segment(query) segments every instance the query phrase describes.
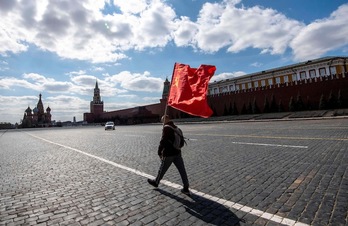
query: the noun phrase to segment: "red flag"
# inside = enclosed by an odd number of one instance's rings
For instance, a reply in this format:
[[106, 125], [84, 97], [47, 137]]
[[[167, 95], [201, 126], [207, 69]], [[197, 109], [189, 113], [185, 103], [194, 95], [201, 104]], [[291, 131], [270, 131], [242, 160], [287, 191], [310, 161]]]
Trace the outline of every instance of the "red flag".
[[168, 105], [172, 107], [192, 115], [198, 116], [206, 118], [210, 117], [213, 113], [209, 106], [207, 102], [207, 93], [208, 85], [210, 78], [215, 74], [216, 67], [211, 65], [202, 65], [198, 68], [192, 68], [188, 65], [176, 63], [174, 69], [168, 100]]

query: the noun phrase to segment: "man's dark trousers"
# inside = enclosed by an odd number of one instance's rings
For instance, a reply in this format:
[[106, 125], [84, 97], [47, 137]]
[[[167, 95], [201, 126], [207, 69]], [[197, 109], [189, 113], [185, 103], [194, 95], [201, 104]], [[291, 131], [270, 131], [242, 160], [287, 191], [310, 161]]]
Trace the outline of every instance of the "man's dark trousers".
[[179, 155], [163, 157], [159, 171], [155, 181], [156, 181], [156, 184], [159, 184], [160, 181], [163, 177], [171, 165], [173, 162], [180, 174], [184, 187], [185, 188], [189, 188], [189, 184], [187, 174], [185, 168], [183, 159], [181, 155], [182, 154]]

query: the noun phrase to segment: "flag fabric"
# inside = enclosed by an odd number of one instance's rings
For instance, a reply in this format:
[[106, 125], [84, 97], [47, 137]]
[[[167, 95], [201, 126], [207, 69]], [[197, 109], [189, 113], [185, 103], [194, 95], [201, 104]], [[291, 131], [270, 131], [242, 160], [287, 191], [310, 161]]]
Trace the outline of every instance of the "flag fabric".
[[168, 99], [168, 105], [176, 109], [180, 110], [189, 114], [206, 118], [210, 117], [213, 113], [207, 102], [207, 93], [208, 85], [209, 81], [214, 74], [217, 67], [210, 65], [202, 65], [198, 68], [192, 68], [188, 65], [176, 63], [174, 67], [173, 75], [171, 83], [170, 91]]

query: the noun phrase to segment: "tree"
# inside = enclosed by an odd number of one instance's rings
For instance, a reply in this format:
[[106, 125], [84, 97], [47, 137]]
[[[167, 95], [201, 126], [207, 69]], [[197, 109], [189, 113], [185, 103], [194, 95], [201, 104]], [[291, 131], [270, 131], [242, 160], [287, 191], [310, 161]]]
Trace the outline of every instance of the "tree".
[[252, 109], [252, 105], [250, 101], [249, 101], [247, 110], [247, 114], [252, 114], [253, 113]]
[[267, 96], [265, 96], [264, 105], [264, 110], [263, 111], [264, 113], [268, 113], [270, 110], [269, 102], [268, 101]]
[[271, 99], [271, 103], [270, 112], [277, 112], [278, 110], [278, 109], [275, 98], [274, 94], [272, 94]]
[[327, 106], [329, 109], [335, 109], [337, 104], [337, 102], [336, 98], [333, 94], [332, 90], [331, 89], [329, 96]]
[[339, 89], [337, 97], [337, 108], [342, 108], [343, 106], [343, 100], [341, 94], [341, 90]]
[[244, 102], [241, 112], [241, 114], [246, 114], [247, 112], [246, 106]]
[[296, 103], [296, 110], [299, 111], [303, 111], [304, 109], [304, 104], [301, 96], [299, 92], [298, 93]]
[[278, 112], [283, 112], [284, 110], [283, 103], [282, 105], [282, 101], [280, 98], [278, 106]]
[[232, 113], [230, 114], [234, 115], [238, 115], [239, 114], [236, 104], [235, 100], [233, 103]]
[[296, 111], [296, 109], [293, 97], [292, 95], [289, 102], [289, 111], [292, 111], [290, 112], [295, 111]]
[[223, 116], [229, 115], [228, 109], [227, 108], [225, 103], [224, 108]]
[[230, 102], [229, 109], [228, 111], [229, 115], [233, 115], [233, 109], [234, 111], [233, 107], [232, 102]]
[[307, 102], [306, 109], [308, 110], [312, 110], [312, 104], [310, 100], [309, 96], [307, 96]]
[[319, 106], [319, 110], [323, 110], [326, 109], [327, 105], [327, 104], [324, 94], [322, 94], [320, 99]]
[[255, 96], [253, 101], [252, 108], [252, 113], [255, 114], [259, 113], [259, 109], [256, 102], [256, 99]]

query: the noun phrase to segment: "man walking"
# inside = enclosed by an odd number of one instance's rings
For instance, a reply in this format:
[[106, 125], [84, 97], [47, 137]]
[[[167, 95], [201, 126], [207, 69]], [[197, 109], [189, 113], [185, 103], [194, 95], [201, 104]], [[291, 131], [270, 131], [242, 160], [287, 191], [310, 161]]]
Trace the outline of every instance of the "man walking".
[[[159, 169], [158, 174], [155, 180], [148, 179], [148, 183], [157, 188], [160, 182], [168, 169], [173, 162], [180, 174], [183, 184], [183, 188], [181, 192], [187, 195], [190, 195], [189, 187], [189, 183], [183, 159], [181, 155], [181, 148], [183, 144], [178, 145], [184, 141], [184, 139], [181, 130], [171, 121], [168, 115], [164, 115], [161, 119], [164, 125], [163, 128], [161, 140], [158, 149], [158, 154], [161, 160], [161, 164]], [[183, 140], [177, 140], [181, 138]]]

